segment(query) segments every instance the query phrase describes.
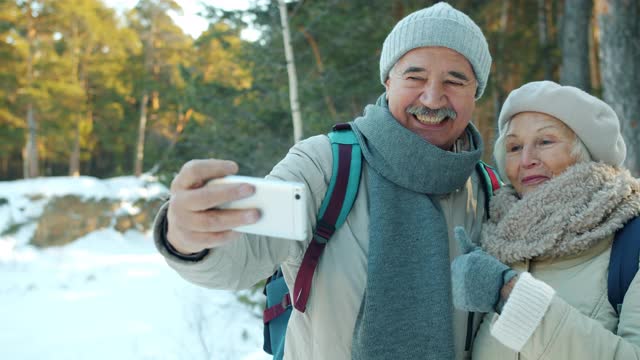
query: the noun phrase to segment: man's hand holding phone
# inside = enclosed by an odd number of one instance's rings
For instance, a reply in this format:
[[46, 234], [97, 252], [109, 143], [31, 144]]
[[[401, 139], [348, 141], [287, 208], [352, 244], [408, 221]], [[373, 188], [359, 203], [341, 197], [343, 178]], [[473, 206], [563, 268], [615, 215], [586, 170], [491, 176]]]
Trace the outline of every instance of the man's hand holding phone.
[[217, 247], [240, 236], [232, 229], [239, 226], [252, 224], [258, 221], [261, 213], [256, 209], [217, 209], [223, 204], [248, 197], [254, 194], [255, 189], [254, 185], [243, 183], [230, 183], [212, 184], [205, 186], [210, 179], [219, 178], [237, 173], [238, 167], [235, 162], [215, 159], [206, 160], [191, 160], [183, 166], [172, 182], [170, 190], [171, 196], [167, 216], [168, 225], [167, 240], [178, 252], [185, 254], [191, 254], [200, 252], [205, 249]]
[[196, 253], [208, 248], [212, 248], [238, 237], [236, 231], [301, 241], [307, 239], [309, 230], [309, 220], [306, 213], [306, 187], [302, 183], [282, 181], [242, 176], [232, 176], [239, 170], [236, 163], [229, 161], [210, 159], [212, 160], [193, 160], [185, 164], [173, 181], [171, 187], [171, 198], [168, 211], [168, 227], [167, 240], [177, 251], [186, 255]]
[[235, 184], [244, 183], [253, 185], [255, 189], [254, 194], [246, 198], [232, 201], [220, 205], [218, 209], [258, 209], [261, 215], [259, 220], [253, 224], [237, 226], [233, 229], [240, 232], [301, 241], [306, 240], [309, 229], [309, 220], [306, 213], [307, 209], [306, 203], [307, 199], [306, 188], [303, 183], [243, 176], [227, 176], [210, 180], [206, 186], [218, 186], [222, 184]]

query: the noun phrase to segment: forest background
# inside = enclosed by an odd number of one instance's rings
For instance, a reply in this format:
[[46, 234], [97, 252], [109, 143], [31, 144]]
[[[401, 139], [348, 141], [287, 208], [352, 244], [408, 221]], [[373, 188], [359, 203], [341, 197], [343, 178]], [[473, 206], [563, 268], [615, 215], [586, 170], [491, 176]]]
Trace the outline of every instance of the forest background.
[[[140, 0], [132, 9], [120, 14], [99, 0], [0, 0], [0, 181], [43, 176], [89, 175], [102, 178], [147, 172], [157, 175], [167, 184], [183, 163], [191, 159], [212, 157], [237, 160], [244, 175], [264, 176], [294, 143], [289, 76], [285, 56], [282, 15], [276, 0], [241, 11], [225, 11], [205, 4], [202, 16], [210, 20], [209, 28], [194, 39], [177, 26], [167, 13], [181, 9], [173, 0]], [[488, 88], [477, 104], [474, 119], [488, 145], [492, 143], [497, 115], [508, 93], [528, 81], [548, 79], [581, 88], [607, 101], [619, 115], [628, 148], [627, 165], [636, 176], [640, 175], [640, 0], [449, 0], [451, 4], [478, 22], [488, 40], [493, 61]], [[431, 5], [436, 1], [393, 0], [311, 1], [302, 0], [285, 3], [296, 76], [301, 125], [297, 130], [305, 137], [327, 132], [333, 123], [350, 121], [385, 90], [378, 80], [378, 63], [382, 42], [395, 23], [410, 12]], [[257, 41], [244, 40], [239, 34], [250, 25], [260, 30]], [[491, 146], [486, 146], [485, 160], [491, 161]]]

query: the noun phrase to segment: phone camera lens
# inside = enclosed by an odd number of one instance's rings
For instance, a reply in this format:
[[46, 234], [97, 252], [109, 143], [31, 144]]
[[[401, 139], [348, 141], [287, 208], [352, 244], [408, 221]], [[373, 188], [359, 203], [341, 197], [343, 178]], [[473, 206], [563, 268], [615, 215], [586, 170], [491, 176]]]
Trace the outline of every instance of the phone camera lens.
[[301, 194], [295, 194], [295, 199], [298, 200], [301, 198], [300, 195]]

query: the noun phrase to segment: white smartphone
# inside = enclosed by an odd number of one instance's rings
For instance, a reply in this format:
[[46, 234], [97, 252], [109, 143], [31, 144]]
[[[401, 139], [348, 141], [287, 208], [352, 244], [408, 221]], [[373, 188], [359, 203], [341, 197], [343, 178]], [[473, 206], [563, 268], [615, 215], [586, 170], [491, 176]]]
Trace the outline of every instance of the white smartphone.
[[256, 208], [260, 210], [262, 216], [256, 223], [237, 227], [233, 230], [247, 233], [270, 236], [302, 241], [307, 239], [309, 219], [306, 215], [306, 188], [303, 183], [274, 180], [269, 180], [262, 178], [242, 176], [228, 176], [211, 180], [206, 184], [248, 183], [254, 185], [256, 190], [252, 196], [242, 199], [226, 203], [217, 207], [224, 209], [243, 209]]

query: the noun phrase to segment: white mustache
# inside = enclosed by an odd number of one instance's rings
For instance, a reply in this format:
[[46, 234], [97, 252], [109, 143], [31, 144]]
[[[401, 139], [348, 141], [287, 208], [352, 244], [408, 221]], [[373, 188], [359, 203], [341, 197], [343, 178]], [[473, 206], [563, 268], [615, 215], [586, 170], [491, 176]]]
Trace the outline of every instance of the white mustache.
[[407, 108], [407, 112], [416, 116], [416, 117], [421, 123], [430, 124], [437, 124], [448, 118], [455, 121], [457, 114], [453, 109], [449, 108], [431, 109], [427, 107], [421, 106], [412, 106]]

